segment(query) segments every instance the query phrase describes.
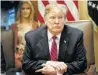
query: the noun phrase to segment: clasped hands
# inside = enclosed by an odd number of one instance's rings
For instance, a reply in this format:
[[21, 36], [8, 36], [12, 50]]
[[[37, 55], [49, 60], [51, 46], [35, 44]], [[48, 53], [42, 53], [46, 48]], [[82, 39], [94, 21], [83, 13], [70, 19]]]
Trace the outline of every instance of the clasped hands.
[[47, 61], [46, 64], [44, 64], [40, 65], [44, 67], [35, 71], [38, 72], [40, 72], [45, 75], [63, 75], [65, 71], [66, 73], [67, 71], [67, 66], [64, 62], [54, 61]]

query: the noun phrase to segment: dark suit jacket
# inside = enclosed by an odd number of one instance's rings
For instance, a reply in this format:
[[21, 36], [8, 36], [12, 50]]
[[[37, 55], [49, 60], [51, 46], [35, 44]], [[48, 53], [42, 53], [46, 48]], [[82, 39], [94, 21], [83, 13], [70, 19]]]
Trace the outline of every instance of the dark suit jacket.
[[[69, 27], [70, 26], [65, 25], [63, 30], [61, 34], [59, 49], [59, 54], [58, 61], [62, 61], [66, 63], [68, 67], [67, 71], [64, 75], [66, 74], [79, 73], [84, 71], [86, 67], [86, 53], [83, 42], [83, 32], [77, 29]], [[23, 57], [23, 63], [22, 67], [24, 71], [28, 74], [35, 75], [43, 75], [40, 73], [35, 73], [35, 70], [39, 68], [41, 64], [45, 63], [50, 60], [49, 48], [48, 43], [47, 31], [47, 27], [45, 26], [43, 26], [33, 31], [28, 32], [25, 37], [26, 41], [26, 45]]]

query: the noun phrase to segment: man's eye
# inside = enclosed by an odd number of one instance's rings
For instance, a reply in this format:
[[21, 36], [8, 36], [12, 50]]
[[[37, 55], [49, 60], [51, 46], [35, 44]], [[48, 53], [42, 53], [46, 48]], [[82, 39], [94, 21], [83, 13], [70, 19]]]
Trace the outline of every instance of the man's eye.
[[57, 18], [61, 19], [64, 17], [60, 16]]
[[50, 19], [55, 19], [55, 17], [50, 17]]
[[31, 8], [26, 8], [29, 9]]

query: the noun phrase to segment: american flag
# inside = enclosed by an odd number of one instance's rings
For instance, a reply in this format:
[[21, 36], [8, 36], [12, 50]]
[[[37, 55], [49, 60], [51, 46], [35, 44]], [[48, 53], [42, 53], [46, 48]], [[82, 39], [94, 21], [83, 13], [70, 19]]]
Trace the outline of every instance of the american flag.
[[88, 3], [88, 13], [91, 18], [98, 27], [98, 1], [91, 1], [89, 0]]
[[74, 21], [79, 20], [79, 14], [78, 5], [78, 1], [76, 0], [38, 0], [38, 18], [39, 22], [44, 23], [44, 12], [45, 8], [47, 5], [48, 4], [53, 3], [57, 3], [66, 5], [67, 9], [68, 7], [67, 20], [70, 21]]

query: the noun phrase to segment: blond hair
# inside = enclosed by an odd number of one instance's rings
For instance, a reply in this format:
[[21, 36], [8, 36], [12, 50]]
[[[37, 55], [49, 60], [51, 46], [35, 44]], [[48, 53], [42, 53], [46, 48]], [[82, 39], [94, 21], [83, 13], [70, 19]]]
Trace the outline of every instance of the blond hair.
[[67, 7], [63, 4], [51, 3], [53, 4], [48, 4], [45, 9], [45, 13], [44, 15], [45, 19], [48, 13], [49, 14], [51, 10], [56, 8], [62, 12], [63, 12], [63, 13], [66, 19]]
[[22, 6], [24, 3], [28, 3], [30, 7], [30, 11], [29, 22], [33, 24], [32, 27], [35, 28], [37, 27], [37, 23], [34, 18], [35, 17], [34, 14], [35, 14], [34, 10], [34, 6], [33, 6], [31, 1], [21, 1], [18, 11], [16, 17], [16, 24], [17, 26], [20, 22], [21, 24], [21, 18], [22, 20], [21, 14], [21, 10]]

